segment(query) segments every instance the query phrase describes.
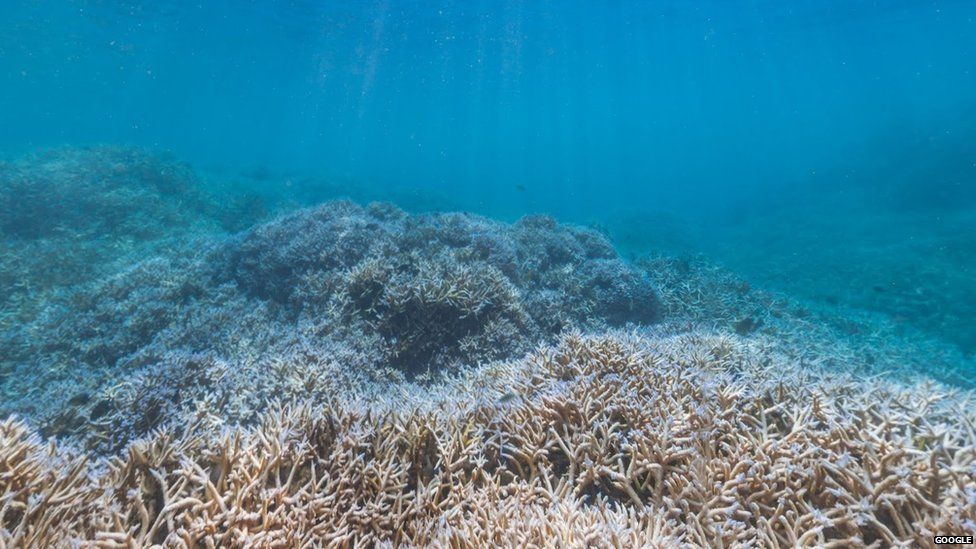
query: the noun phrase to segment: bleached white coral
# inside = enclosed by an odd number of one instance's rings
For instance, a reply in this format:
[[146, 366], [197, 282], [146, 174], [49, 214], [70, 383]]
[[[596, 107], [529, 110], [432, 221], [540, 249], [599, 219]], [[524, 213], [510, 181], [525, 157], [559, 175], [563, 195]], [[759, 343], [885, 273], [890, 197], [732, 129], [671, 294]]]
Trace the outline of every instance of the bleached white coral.
[[[925, 544], [931, 532], [959, 531], [976, 521], [976, 479], [969, 472], [976, 458], [972, 409], [956, 411], [956, 398], [934, 386], [898, 388], [890, 383], [828, 376], [785, 384], [770, 372], [796, 372], [797, 365], [734, 340], [726, 341], [741, 358], [734, 382], [714, 363], [691, 368], [682, 359], [715, 343], [711, 336], [697, 335], [655, 338], [615, 334], [599, 336], [572, 335], [521, 360], [486, 365], [430, 388], [405, 383], [397, 403], [350, 401], [338, 394], [327, 402], [269, 410], [254, 429], [184, 425], [182, 432], [160, 431], [109, 463], [108, 470], [89, 479], [80, 467], [52, 467], [48, 453], [21, 423], [11, 421], [0, 427], [0, 491], [9, 503], [0, 521], [6, 542], [56, 543], [65, 539], [94, 540], [105, 546], [157, 543], [217, 546], [339, 544], [546, 546], [556, 540], [573, 545], [663, 546], [849, 546]], [[906, 423], [946, 433], [943, 447], [919, 446], [893, 426]], [[924, 410], [906, 405], [922, 394], [941, 396]], [[15, 511], [34, 501], [31, 515]], [[498, 407], [497, 398], [517, 394]]]

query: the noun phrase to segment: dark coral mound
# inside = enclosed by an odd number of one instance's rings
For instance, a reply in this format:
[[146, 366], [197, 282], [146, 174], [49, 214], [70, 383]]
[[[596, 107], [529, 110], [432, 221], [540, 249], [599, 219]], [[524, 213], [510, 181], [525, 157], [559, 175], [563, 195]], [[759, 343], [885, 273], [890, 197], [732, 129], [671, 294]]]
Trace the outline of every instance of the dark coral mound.
[[603, 236], [591, 230], [561, 225], [546, 217], [530, 217], [509, 225], [466, 214], [409, 215], [388, 204], [359, 205], [340, 201], [293, 213], [230, 238], [198, 241], [179, 253], [141, 262], [115, 275], [64, 294], [33, 322], [4, 334], [5, 409], [37, 416], [46, 434], [84, 436], [89, 444], [110, 449], [178, 417], [209, 415], [233, 422], [247, 422], [273, 399], [305, 399], [334, 391], [337, 385], [364, 386], [360, 381], [404, 377], [422, 380], [472, 364], [517, 357], [568, 328], [598, 328], [656, 321], [660, 304], [647, 275], [623, 262]]
[[383, 340], [387, 362], [411, 374], [475, 361], [505, 358], [526, 350], [534, 342], [573, 326], [654, 322], [659, 304], [646, 276], [624, 263], [602, 235], [586, 229], [558, 225], [548, 217], [525, 218], [511, 226], [472, 215], [456, 214], [410, 216], [387, 204], [374, 204], [365, 209], [348, 202], [336, 202], [300, 212], [248, 232], [230, 254], [230, 278], [248, 295], [268, 301], [299, 316], [312, 314], [319, 319], [330, 310], [338, 313], [343, 324], [360, 325]]

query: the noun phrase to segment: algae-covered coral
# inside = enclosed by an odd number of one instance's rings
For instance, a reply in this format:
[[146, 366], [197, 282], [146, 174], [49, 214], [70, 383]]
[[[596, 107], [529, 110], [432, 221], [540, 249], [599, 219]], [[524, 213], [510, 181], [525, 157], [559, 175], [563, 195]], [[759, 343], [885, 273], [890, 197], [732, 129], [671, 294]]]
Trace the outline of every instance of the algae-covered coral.
[[8, 421], [0, 430], [3, 541], [9, 545], [57, 545], [72, 540], [90, 540], [105, 548], [158, 543], [171, 546], [433, 545], [438, 546], [859, 546], [928, 545], [932, 533], [976, 531], [976, 444], [972, 398], [930, 385], [908, 387], [843, 378], [823, 379], [736, 337], [712, 335], [634, 337], [617, 333], [593, 337], [571, 335], [520, 360], [480, 367], [431, 391], [409, 388], [368, 403], [344, 400], [267, 411], [258, 427], [215, 432], [199, 422], [181, 431], [157, 431], [99, 470], [34, 439], [23, 424]]

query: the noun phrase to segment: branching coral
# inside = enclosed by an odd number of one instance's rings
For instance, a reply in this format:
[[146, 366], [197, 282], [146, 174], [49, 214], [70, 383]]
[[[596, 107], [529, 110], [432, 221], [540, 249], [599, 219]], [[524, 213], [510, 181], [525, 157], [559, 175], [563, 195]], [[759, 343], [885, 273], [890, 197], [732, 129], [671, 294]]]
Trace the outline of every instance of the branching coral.
[[893, 322], [885, 315], [808, 301], [750, 286], [745, 280], [700, 257], [679, 259], [656, 256], [641, 259], [637, 263], [653, 282], [661, 301], [664, 317], [674, 322], [694, 325], [696, 329], [731, 331], [759, 339], [799, 362], [841, 371], [906, 379], [933, 378], [952, 385], [968, 388], [976, 388], [976, 362], [951, 346], [924, 333]]
[[11, 418], [0, 423], [0, 547], [51, 547], [64, 544], [79, 533], [95, 526], [88, 520], [100, 512], [100, 493], [89, 473], [87, 462], [82, 458], [71, 457], [58, 450], [53, 444], [45, 444], [22, 423]]
[[270, 398], [295, 395], [293, 380], [330, 379], [331, 384], [362, 385], [357, 379], [420, 378], [429, 380], [467, 365], [517, 357], [568, 328], [588, 329], [658, 321], [658, 300], [647, 276], [615, 255], [605, 238], [593, 231], [560, 225], [545, 217], [526, 218], [512, 226], [465, 214], [409, 215], [387, 204], [360, 205], [339, 201], [296, 212], [233, 237], [189, 240], [183, 253], [146, 260], [60, 296], [35, 318], [1, 334], [6, 352], [0, 358], [0, 371], [11, 371], [0, 391], [6, 398], [0, 412], [30, 415], [47, 435], [75, 436], [88, 446], [111, 452], [152, 428], [207, 412], [230, 423], [255, 421]]
[[374, 303], [368, 303], [364, 312], [391, 347], [391, 364], [411, 371], [419, 365], [432, 369], [453, 366], [452, 362], [505, 358], [525, 350], [526, 334], [538, 331], [521, 307], [518, 291], [495, 267], [485, 266], [479, 269], [453, 262], [435, 263], [420, 261], [417, 265], [405, 268], [385, 282]]
[[954, 393], [934, 385], [905, 386], [839, 377], [806, 370], [735, 337], [698, 335], [645, 337], [618, 334], [595, 337], [568, 335], [555, 347], [543, 348], [523, 360], [482, 367], [423, 391], [407, 383], [400, 393], [365, 403], [342, 397], [307, 405], [276, 407], [253, 429], [231, 428], [215, 434], [203, 422], [160, 432], [138, 443], [90, 476], [42, 465], [49, 459], [16, 422], [7, 422], [0, 463], [21, 473], [0, 476], [0, 489], [22, 502], [51, 492], [58, 483], [79, 484], [66, 501], [90, 511], [91, 515], [4, 515], [3, 533], [31, 531], [36, 540], [87, 539], [105, 547], [163, 543], [169, 546], [369, 545], [451, 545], [762, 546], [775, 547], [928, 545], [933, 532], [976, 531], [976, 418], [970, 393]]
[[130, 265], [138, 259], [179, 249], [182, 254], [190, 245], [184, 240], [206, 234], [212, 235], [257, 221], [232, 198], [216, 199], [187, 164], [141, 151], [114, 147], [56, 149], [29, 155], [9, 163], [0, 163], [0, 233], [0, 332], [18, 323], [29, 322], [49, 304], [49, 300], [67, 287], [90, 282]]
[[[972, 394], [906, 375], [922, 361], [954, 365], [870, 318], [816, 311], [748, 285], [705, 262], [652, 258], [631, 266], [598, 233], [534, 215], [509, 225], [466, 214], [410, 215], [390, 205], [337, 202], [299, 211], [228, 238], [217, 231], [197, 231], [165, 253], [39, 300], [43, 307], [17, 306], [16, 320], [0, 316], [0, 412], [27, 415], [0, 423], [0, 547], [72, 545], [103, 547], [166, 546], [703, 546], [824, 547], [929, 545], [933, 533], [973, 533], [976, 528], [976, 422]], [[170, 226], [186, 221], [170, 199], [193, 195], [186, 169], [129, 153], [98, 151], [49, 157], [27, 202], [43, 210], [77, 198], [82, 216], [60, 220], [86, 240], [99, 233], [117, 244], [147, 212], [113, 211], [119, 197], [150, 197]], [[25, 242], [62, 237], [12, 214], [0, 220], [0, 229]], [[21, 250], [0, 265], [0, 284], [31, 277], [32, 264]], [[23, 167], [0, 166], [0, 188], [29, 187]], [[216, 225], [221, 213], [199, 203], [194, 216]], [[99, 185], [91, 197], [63, 197]]]

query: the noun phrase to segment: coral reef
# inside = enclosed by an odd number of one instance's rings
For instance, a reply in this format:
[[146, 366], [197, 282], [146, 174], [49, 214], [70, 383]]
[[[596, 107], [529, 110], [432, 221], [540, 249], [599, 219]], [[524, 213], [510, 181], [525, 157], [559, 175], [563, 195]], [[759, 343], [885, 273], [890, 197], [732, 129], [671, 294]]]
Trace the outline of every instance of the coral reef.
[[0, 422], [0, 547], [275, 546], [683, 546], [846, 547], [930, 546], [933, 533], [976, 533], [976, 408], [972, 362], [880, 314], [825, 306], [762, 290], [699, 258], [649, 257], [625, 263], [601, 233], [532, 215], [510, 225], [467, 214], [410, 214], [386, 203], [331, 202], [250, 226], [269, 211], [262, 200], [231, 205], [206, 194], [187, 167], [132, 151], [104, 149], [54, 151], [0, 167], [0, 197], [24, 206], [0, 215], [0, 417], [18, 414]]
[[714, 260], [718, 260], [737, 273], [748, 274], [754, 285], [781, 290], [793, 297], [849, 310], [873, 313], [906, 331], [915, 330], [954, 346], [972, 358], [976, 353], [976, 296], [970, 289], [976, 285], [971, 253], [976, 247], [976, 212], [974, 208], [915, 211], [879, 207], [880, 196], [875, 193], [857, 197], [843, 193], [803, 199], [801, 208], [767, 208], [761, 216], [745, 216], [722, 231], [711, 227], [683, 249], [696, 248]]
[[10, 546], [54, 546], [87, 541], [102, 547], [145, 546], [397, 545], [420, 546], [693, 546], [836, 547], [930, 545], [933, 532], [976, 532], [976, 420], [971, 393], [957, 393], [932, 384], [910, 386], [854, 378], [801, 367], [745, 337], [700, 334], [639, 336], [615, 333], [593, 337], [571, 334], [521, 360], [480, 366], [426, 388], [406, 382], [384, 396], [360, 402], [343, 397], [268, 410], [257, 427], [214, 430], [203, 421], [154, 432], [118, 457], [96, 466], [54, 445], [43, 445], [17, 420], [0, 424], [0, 543]]
[[5, 204], [17, 205], [0, 211], [0, 232], [5, 238], [36, 239], [66, 232], [83, 233], [90, 237], [110, 234], [129, 235], [135, 238], [156, 236], [174, 226], [190, 222], [191, 217], [198, 217], [205, 206], [195, 181], [195, 175], [189, 166], [132, 150], [113, 148], [61, 149], [43, 152], [0, 167], [0, 196]]
[[307, 396], [325, 386], [362, 386], [361, 380], [413, 378], [428, 380], [466, 365], [517, 357], [568, 328], [596, 329], [657, 321], [659, 304], [648, 276], [620, 259], [603, 236], [587, 229], [559, 225], [547, 217], [531, 217], [509, 225], [465, 214], [409, 215], [387, 204], [360, 205], [339, 201], [293, 213], [233, 237], [189, 240], [180, 254], [142, 261], [114, 275], [73, 290], [52, 301], [35, 320], [2, 333], [5, 352], [0, 370], [6, 370], [3, 412], [31, 415], [45, 435], [84, 437], [86, 444], [109, 452], [169, 421], [197, 415], [202, 405], [228, 424], [252, 421], [272, 397], [283, 395]]
[[461, 359], [469, 362], [513, 356], [538, 340], [572, 326], [618, 326], [628, 322], [652, 323], [658, 316], [656, 297], [648, 278], [619, 259], [606, 238], [591, 230], [559, 225], [552, 219], [540, 216], [525, 218], [510, 226], [473, 215], [451, 214], [409, 216], [389, 204], [373, 204], [364, 209], [349, 202], [334, 202], [324, 206], [298, 212], [250, 231], [232, 253], [232, 278], [249, 294], [288, 306], [301, 315], [325, 305], [344, 312], [346, 322], [365, 322], [387, 342], [389, 361], [411, 371], [449, 366]]
[[746, 280], [701, 257], [676, 258], [664, 256], [652, 256], [639, 259], [635, 264], [646, 273], [657, 289], [665, 319], [684, 330], [702, 329], [735, 333], [757, 339], [802, 365], [809, 365], [861, 375], [881, 375], [910, 382], [933, 378], [954, 386], [971, 389], [976, 388], [976, 360], [923, 330], [914, 329], [891, 321], [886, 314], [827, 304], [817, 300], [806, 300], [751, 286]]
[[43, 308], [52, 293], [71, 285], [90, 282], [131, 263], [135, 257], [156, 255], [182, 246], [187, 235], [223, 232], [228, 219], [244, 217], [232, 200], [216, 200], [207, 194], [193, 170], [186, 164], [136, 150], [110, 147], [55, 149], [27, 156], [14, 162], [0, 164], [0, 221], [0, 328], [29, 320]]

